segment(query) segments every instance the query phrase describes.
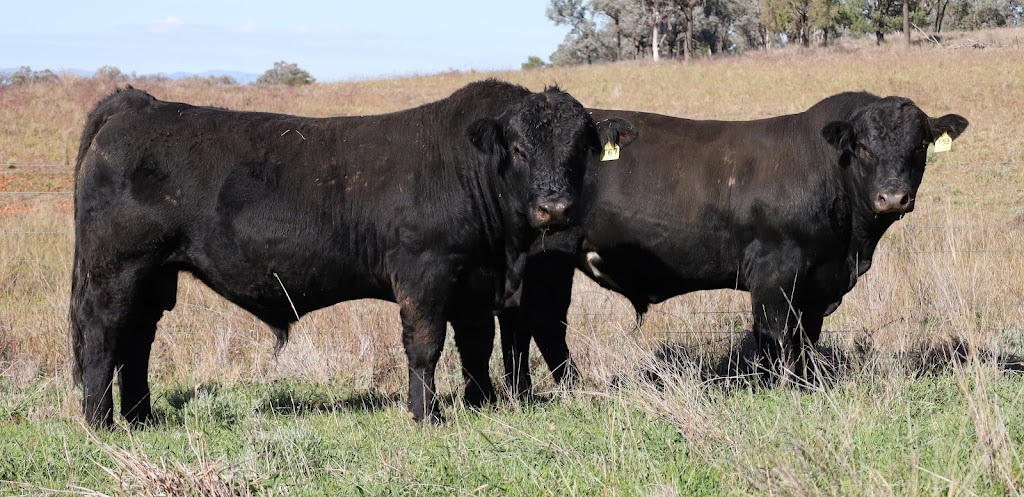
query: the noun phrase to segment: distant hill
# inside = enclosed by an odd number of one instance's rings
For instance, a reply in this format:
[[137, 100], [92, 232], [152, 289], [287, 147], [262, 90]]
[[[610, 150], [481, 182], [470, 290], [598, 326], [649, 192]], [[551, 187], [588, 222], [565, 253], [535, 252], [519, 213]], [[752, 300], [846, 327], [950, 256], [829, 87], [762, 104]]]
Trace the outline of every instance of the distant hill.
[[[230, 76], [240, 84], [248, 84], [253, 83], [259, 78], [260, 74], [250, 73], [239, 71], [232, 71], [216, 69], [197, 73], [180, 71], [171, 73], [161, 72], [155, 74], [177, 80], [192, 77], [199, 77], [204, 78], [209, 77]], [[66, 69], [54, 70], [57, 74], [64, 73], [68, 73], [83, 77], [91, 77], [96, 71], [70, 68], [72, 69]], [[0, 68], [0, 73], [12, 73], [18, 71], [20, 67], [11, 67], [7, 68]], [[32, 68], [38, 71], [46, 68]]]

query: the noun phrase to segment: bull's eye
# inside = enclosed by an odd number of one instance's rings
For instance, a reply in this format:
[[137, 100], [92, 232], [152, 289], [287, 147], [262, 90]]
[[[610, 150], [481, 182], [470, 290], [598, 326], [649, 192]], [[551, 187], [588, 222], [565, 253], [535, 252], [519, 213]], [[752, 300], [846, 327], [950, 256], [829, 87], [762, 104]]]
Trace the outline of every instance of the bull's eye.
[[514, 145], [510, 148], [512, 148], [512, 153], [517, 157], [521, 159], [525, 160], [526, 158], [525, 152], [518, 146]]
[[875, 156], [865, 147], [861, 146], [859, 149], [860, 154], [863, 159], [867, 161], [875, 161]]

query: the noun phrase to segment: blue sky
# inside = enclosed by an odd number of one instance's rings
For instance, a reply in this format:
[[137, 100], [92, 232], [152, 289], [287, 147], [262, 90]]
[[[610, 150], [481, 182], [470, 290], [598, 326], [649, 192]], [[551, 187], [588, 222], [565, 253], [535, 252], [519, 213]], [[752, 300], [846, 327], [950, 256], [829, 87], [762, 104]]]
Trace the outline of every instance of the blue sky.
[[279, 60], [296, 63], [321, 81], [432, 73], [450, 70], [515, 69], [532, 54], [547, 60], [569, 29], [555, 26], [544, 16], [549, 0], [492, 0], [290, 1], [122, 1], [5, 2], [0, 20], [0, 68], [67, 69], [92, 70], [105, 64], [141, 74], [226, 70], [260, 74]]

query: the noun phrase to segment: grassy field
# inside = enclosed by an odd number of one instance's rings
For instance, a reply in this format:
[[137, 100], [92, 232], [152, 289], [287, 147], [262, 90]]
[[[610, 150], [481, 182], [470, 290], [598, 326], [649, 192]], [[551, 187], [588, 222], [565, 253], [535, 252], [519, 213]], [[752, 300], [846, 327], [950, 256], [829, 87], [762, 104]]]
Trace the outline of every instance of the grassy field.
[[387, 112], [442, 98], [467, 82], [494, 76], [538, 89], [556, 82], [590, 107], [629, 108], [695, 118], [748, 119], [801, 111], [827, 95], [850, 89], [908, 96], [933, 117], [955, 111], [972, 122], [951, 153], [932, 155], [915, 210], [886, 234], [874, 265], [827, 323], [820, 348], [834, 380], [810, 389], [758, 389], [716, 374], [715, 365], [743, 342], [750, 327], [749, 298], [738, 291], [701, 292], [654, 306], [642, 330], [634, 330], [629, 302], [579, 278], [569, 319], [569, 341], [585, 380], [576, 390], [558, 389], [533, 353], [539, 398], [523, 404], [508, 398], [480, 412], [467, 410], [459, 397], [460, 377], [453, 344], [448, 343], [438, 371], [446, 424], [425, 428], [410, 423], [404, 412], [405, 364], [396, 305], [372, 301], [347, 302], [302, 318], [287, 349], [274, 358], [272, 334], [260, 322], [184, 276], [177, 307], [161, 321], [150, 374], [160, 424], [147, 430], [94, 433], [81, 426], [80, 393], [70, 383], [66, 321], [71, 250], [70, 169], [85, 114], [111, 87], [95, 81], [68, 78], [56, 84], [0, 88], [0, 316], [0, 495], [78, 494], [93, 495], [1022, 495], [1024, 490], [1024, 249], [1024, 145], [1019, 128], [1024, 119], [1024, 51], [1008, 41], [983, 49], [919, 46], [776, 52], [684, 64], [622, 64], [491, 74], [464, 73], [283, 88], [157, 84], [143, 88], [164, 100], [322, 116]]

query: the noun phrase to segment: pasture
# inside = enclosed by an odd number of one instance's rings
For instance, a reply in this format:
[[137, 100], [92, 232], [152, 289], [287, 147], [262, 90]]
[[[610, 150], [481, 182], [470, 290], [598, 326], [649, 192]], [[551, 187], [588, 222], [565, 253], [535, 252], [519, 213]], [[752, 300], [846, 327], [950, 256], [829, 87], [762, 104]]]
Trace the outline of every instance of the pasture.
[[[162, 83], [142, 87], [162, 100], [317, 116], [389, 112], [441, 98], [471, 81], [493, 76], [537, 89], [555, 82], [589, 107], [633, 109], [699, 119], [751, 119], [802, 111], [825, 96], [850, 89], [910, 97], [932, 117], [957, 112], [972, 122], [949, 153], [931, 155], [915, 209], [884, 236], [873, 266], [827, 322], [819, 348], [830, 366], [829, 381], [812, 389], [758, 388], [716, 374], [715, 365], [739, 347], [750, 328], [749, 297], [737, 291], [701, 292], [655, 305], [638, 331], [628, 301], [578, 276], [569, 320], [569, 343], [584, 380], [572, 390], [555, 387], [537, 353], [531, 354], [539, 398], [523, 404], [510, 397], [477, 413], [462, 406], [459, 361], [449, 336], [437, 375], [446, 424], [418, 427], [405, 417], [405, 360], [396, 305], [375, 301], [346, 302], [302, 318], [280, 356], [273, 356], [273, 335], [263, 324], [188, 277], [182, 277], [177, 307], [160, 321], [150, 369], [159, 424], [147, 430], [94, 433], [82, 426], [79, 391], [72, 387], [66, 326], [71, 254], [71, 168], [86, 112], [113, 87], [93, 79], [0, 88], [0, 406], [0, 494], [193, 495], [1017, 495], [1024, 493], [1024, 170], [1024, 145], [1018, 129], [1024, 120], [1024, 53], [1012, 41], [983, 48], [944, 49], [931, 46], [784, 51], [682, 64], [621, 64], [502, 73], [464, 73], [291, 87], [215, 86]], [[492, 377], [500, 378], [500, 356], [492, 356]]]

